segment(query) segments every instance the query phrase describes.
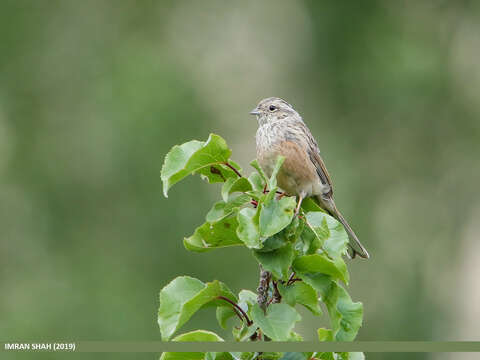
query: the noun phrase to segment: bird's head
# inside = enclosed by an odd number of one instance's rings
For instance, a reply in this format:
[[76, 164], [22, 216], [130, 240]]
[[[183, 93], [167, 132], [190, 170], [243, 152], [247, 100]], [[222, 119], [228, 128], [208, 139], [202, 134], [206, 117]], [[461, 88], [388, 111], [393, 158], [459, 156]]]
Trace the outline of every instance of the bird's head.
[[260, 101], [256, 107], [250, 113], [251, 115], [255, 115], [260, 125], [277, 121], [282, 120], [288, 118], [294, 118], [301, 119], [299, 115], [293, 108], [293, 107], [284, 100], [280, 98], [274, 97], [269, 97], [271, 98], [266, 98]]

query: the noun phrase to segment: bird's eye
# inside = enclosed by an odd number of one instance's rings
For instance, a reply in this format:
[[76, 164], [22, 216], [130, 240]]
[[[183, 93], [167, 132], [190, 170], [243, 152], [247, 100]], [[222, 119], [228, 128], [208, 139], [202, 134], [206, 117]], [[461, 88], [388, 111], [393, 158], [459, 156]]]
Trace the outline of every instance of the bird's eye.
[[270, 111], [274, 111], [278, 108], [274, 105], [270, 105], [269, 108]]

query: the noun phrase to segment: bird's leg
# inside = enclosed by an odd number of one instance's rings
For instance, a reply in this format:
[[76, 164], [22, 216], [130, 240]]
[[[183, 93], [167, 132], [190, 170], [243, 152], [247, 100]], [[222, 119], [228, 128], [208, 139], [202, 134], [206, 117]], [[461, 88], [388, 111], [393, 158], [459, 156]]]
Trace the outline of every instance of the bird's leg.
[[279, 200], [283, 198], [283, 197], [287, 195], [285, 194], [287, 193], [284, 192], [280, 193], [280, 194], [277, 198], [277, 200]]
[[299, 195], [299, 198], [297, 206], [295, 210], [295, 214], [293, 215], [297, 216], [298, 215], [300, 210], [301, 204], [305, 196], [305, 195], [302, 191]]

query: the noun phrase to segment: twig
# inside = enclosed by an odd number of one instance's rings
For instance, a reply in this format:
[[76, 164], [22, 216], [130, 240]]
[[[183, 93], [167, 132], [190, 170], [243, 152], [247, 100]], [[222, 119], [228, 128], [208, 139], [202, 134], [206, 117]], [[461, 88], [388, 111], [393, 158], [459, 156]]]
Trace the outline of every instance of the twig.
[[282, 297], [278, 289], [277, 282], [275, 281], [272, 282], [274, 290], [272, 298], [272, 303], [280, 303], [282, 298]]
[[289, 278], [287, 282], [286, 286], [290, 285], [291, 282], [294, 277], [295, 277], [296, 273], [294, 272], [293, 271]]
[[233, 310], [237, 316], [241, 321], [242, 323], [243, 321], [244, 320], [242, 316], [239, 312], [235, 307], [232, 307]]
[[294, 283], [298, 281], [302, 281], [302, 279], [300, 278], [295, 278], [296, 273], [294, 271], [290, 276], [288, 282], [287, 280], [286, 286], [292, 285]]
[[235, 172], [237, 176], [241, 178], [242, 177], [243, 177], [237, 169], [233, 166], [227, 162], [223, 162], [225, 163], [223, 164], [227, 166]]
[[271, 277], [271, 273], [265, 270], [264, 270], [262, 266], [260, 264], [260, 274], [259, 285], [257, 289], [258, 294], [257, 299], [257, 301], [259, 305], [264, 311], [264, 313], [266, 313], [266, 309], [268, 305], [268, 294], [269, 284]]
[[226, 301], [231, 304], [234, 308], [234, 310], [238, 310], [244, 317], [246, 321], [248, 326], [252, 325], [253, 323], [249, 318], [247, 314], [243, 311], [240, 306], [231, 300], [223, 296], [217, 296], [217, 299], [220, 299]]
[[302, 279], [298, 278], [293, 278], [290, 283], [289, 285], [293, 285], [292, 284], [298, 281], [304, 281]]
[[[270, 191], [271, 190], [267, 190], [267, 185], [266, 183], [263, 190], [263, 194], [269, 193]], [[278, 191], [277, 189], [276, 194], [279, 194], [283, 196], [281, 197], [286, 196], [286, 193], [284, 192]]]

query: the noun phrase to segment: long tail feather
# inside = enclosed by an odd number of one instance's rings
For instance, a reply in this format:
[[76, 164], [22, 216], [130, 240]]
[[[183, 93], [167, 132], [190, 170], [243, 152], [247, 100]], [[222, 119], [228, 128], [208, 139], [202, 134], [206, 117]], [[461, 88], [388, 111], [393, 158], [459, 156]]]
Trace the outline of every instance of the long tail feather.
[[323, 204], [328, 206], [328, 210], [331, 214], [334, 217], [340, 222], [341, 222], [349, 236], [350, 240], [348, 244], [350, 248], [352, 253], [350, 255], [353, 260], [357, 254], [361, 257], [367, 259], [370, 257], [369, 253], [361, 243], [351, 227], [336, 207], [334, 202], [332, 198], [326, 199], [318, 196], [318, 201]]

